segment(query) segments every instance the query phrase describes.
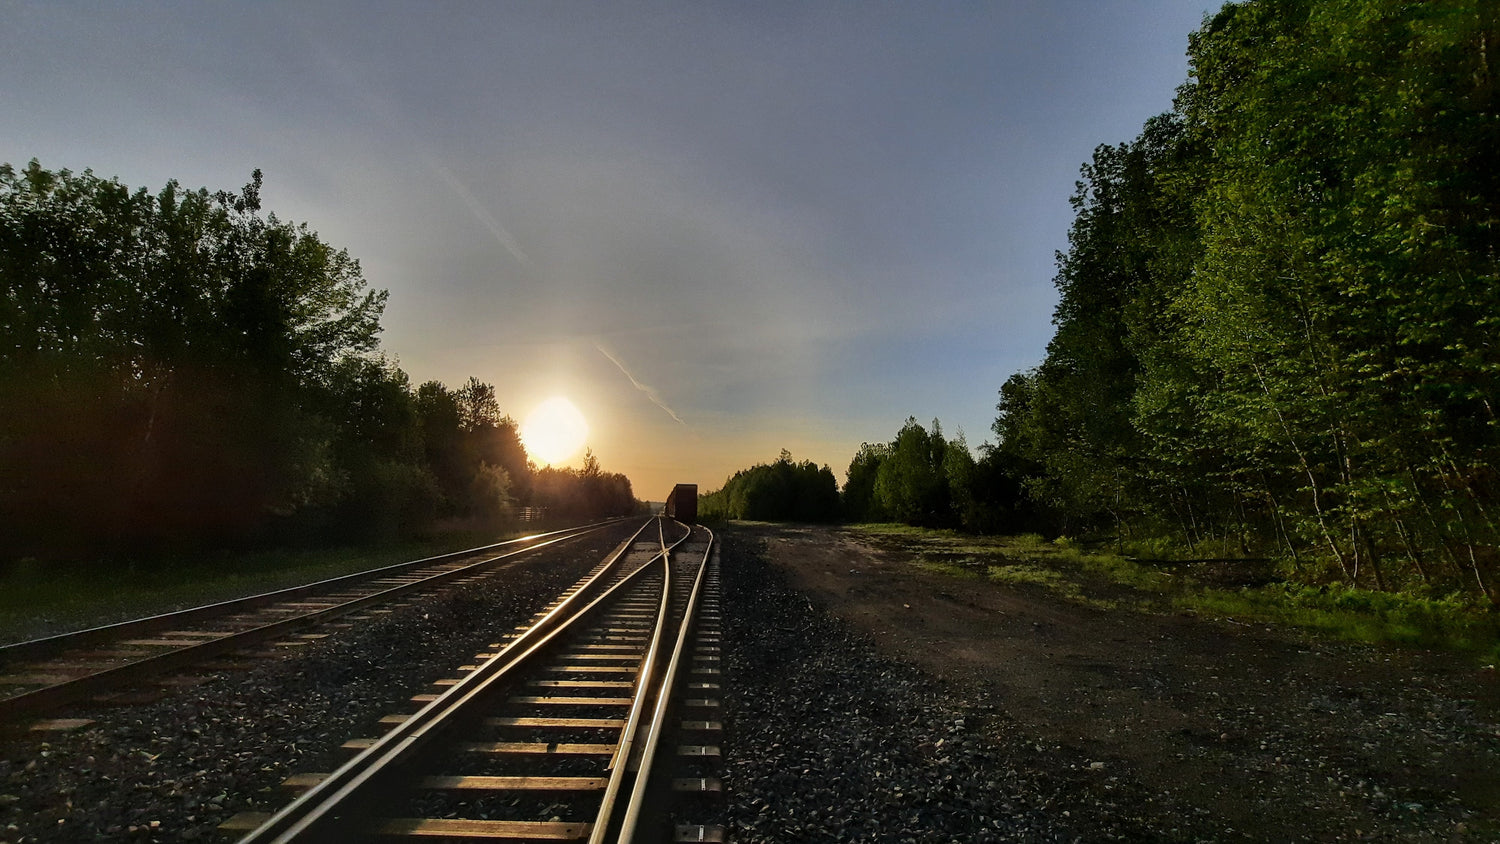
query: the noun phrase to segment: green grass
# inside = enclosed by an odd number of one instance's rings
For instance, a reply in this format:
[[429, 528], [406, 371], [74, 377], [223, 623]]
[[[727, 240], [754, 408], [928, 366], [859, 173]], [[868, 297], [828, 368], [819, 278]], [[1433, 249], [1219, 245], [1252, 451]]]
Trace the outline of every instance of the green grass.
[[[1100, 608], [1121, 608], [1145, 612], [1191, 612], [1203, 616], [1290, 626], [1349, 641], [1385, 645], [1409, 645], [1467, 653], [1487, 663], [1500, 662], [1500, 618], [1457, 596], [1439, 598], [1324, 586], [1281, 583], [1230, 589], [1197, 580], [1187, 568], [1142, 563], [1111, 552], [1090, 549], [1071, 539], [1048, 541], [1035, 534], [1006, 537], [973, 537], [946, 530], [929, 530], [901, 525], [852, 525], [851, 529], [882, 546], [911, 554], [915, 566], [936, 573], [1046, 591], [1069, 601]], [[1170, 556], [1159, 544], [1128, 549], [1143, 556]]]
[[312, 550], [287, 550], [172, 557], [114, 564], [95, 561], [71, 564], [24, 561], [8, 564], [0, 574], [0, 642], [13, 642], [222, 601], [490, 543], [536, 531], [529, 529], [500, 536], [493, 532], [448, 534], [431, 540], [388, 545]]
[[1319, 631], [1345, 640], [1375, 644], [1399, 644], [1471, 653], [1492, 664], [1500, 660], [1500, 620], [1459, 598], [1436, 599], [1331, 586], [1324, 587], [1278, 584], [1261, 588], [1232, 590], [1206, 589], [1179, 601], [1179, 605], [1199, 612], [1207, 612], [1228, 617], [1284, 624]]
[[962, 579], [974, 580], [982, 578], [983, 574], [971, 567], [955, 562], [942, 561], [920, 558], [913, 563], [919, 568], [933, 573], [942, 574]]
[[1077, 584], [1055, 570], [1029, 565], [1006, 564], [987, 568], [987, 579], [992, 582], [1013, 585], [1039, 586], [1074, 598], [1082, 596]]

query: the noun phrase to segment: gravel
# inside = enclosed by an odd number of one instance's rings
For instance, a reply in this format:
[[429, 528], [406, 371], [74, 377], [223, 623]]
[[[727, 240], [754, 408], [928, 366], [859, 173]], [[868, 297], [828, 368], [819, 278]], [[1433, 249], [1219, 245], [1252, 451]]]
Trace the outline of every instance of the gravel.
[[[791, 533], [756, 528], [730, 531], [723, 550], [727, 823], [732, 841], [1412, 841], [1500, 841], [1500, 723], [1496, 722], [1495, 671], [1437, 655], [1327, 642], [1234, 625], [1055, 606], [1055, 599], [1018, 597], [968, 604], [949, 593], [959, 582], [882, 574], [840, 579], [823, 570], [851, 557]], [[811, 598], [784, 579], [784, 571], [815, 585]], [[858, 619], [846, 624], [824, 606]]]
[[[1492, 771], [1500, 752], [1500, 734], [1469, 705], [1414, 685], [1393, 701], [1304, 681], [1247, 693], [1216, 708], [1213, 729], [1189, 736], [1177, 766], [1242, 766], [1274, 804], [1308, 816], [1302, 835], [1278, 836], [1284, 825], [1234, 830], [1201, 801], [1143, 784], [1125, 761], [1047, 739], [1011, 715], [983, 682], [946, 682], [880, 654], [874, 643], [791, 588], [757, 543], [732, 534], [721, 550], [724, 621], [724, 803], [694, 820], [723, 823], [736, 844], [816, 840], [898, 842], [1270, 840], [1276, 838], [1481, 841], [1486, 834], [1448, 788], [1424, 790], [1392, 780], [1357, 754], [1401, 737], [1401, 747], [1467, 754], [1474, 772]], [[212, 673], [151, 703], [73, 708], [55, 715], [97, 719], [92, 727], [69, 733], [0, 734], [0, 844], [29, 842], [221, 840], [217, 825], [240, 811], [273, 811], [290, 799], [277, 786], [289, 774], [331, 770], [347, 757], [338, 747], [348, 738], [378, 735], [381, 715], [411, 709], [406, 700], [523, 621], [604, 556], [633, 526], [603, 538], [544, 552], [544, 562], [478, 587], [428, 599], [249, 670]]]
[[350, 738], [379, 735], [378, 718], [391, 712], [410, 711], [407, 699], [454, 669], [543, 606], [590, 569], [634, 528], [635, 524], [543, 551], [535, 564], [512, 569], [482, 585], [415, 600], [411, 606], [319, 641], [293, 656], [263, 661], [248, 670], [212, 673], [155, 701], [139, 705], [79, 706], [53, 715], [96, 719], [92, 726], [69, 733], [24, 733], [10, 728], [0, 739], [0, 844], [118, 840], [147, 842], [221, 840], [217, 825], [240, 811], [274, 811], [290, 799], [278, 784], [292, 773], [330, 771], [348, 757], [338, 746]]
[[841, 841], [962, 842], [1110, 840], [1171, 840], [1177, 837], [1167, 816], [1177, 807], [1154, 805], [1155, 799], [1114, 781], [1106, 764], [1005, 736], [1004, 720], [994, 703], [979, 695], [948, 688], [914, 668], [879, 656], [871, 642], [816, 608], [783, 580], [756, 549], [730, 542], [722, 549], [725, 627], [726, 822], [734, 842]]

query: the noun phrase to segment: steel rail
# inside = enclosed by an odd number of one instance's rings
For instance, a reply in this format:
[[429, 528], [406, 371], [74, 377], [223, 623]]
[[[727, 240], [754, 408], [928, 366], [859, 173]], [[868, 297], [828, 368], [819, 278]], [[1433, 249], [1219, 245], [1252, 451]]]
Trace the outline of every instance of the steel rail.
[[433, 563], [484, 552], [509, 545], [571, 533], [579, 535], [621, 521], [615, 519], [521, 537], [500, 542], [390, 565], [272, 591], [106, 625], [47, 636], [0, 646], [0, 664], [21, 660], [45, 658], [70, 648], [101, 644], [121, 638], [168, 628], [303, 596], [335, 587], [399, 573]]
[[[663, 533], [663, 549], [659, 557], [663, 564], [663, 581], [657, 619], [641, 670], [628, 717], [612, 760], [611, 771], [603, 799], [589, 838], [589, 844], [603, 844], [611, 831], [616, 813], [615, 807], [627, 773], [644, 712], [653, 695], [658, 693], [653, 680], [663, 635], [670, 620], [672, 580], [671, 551], [691, 538], [692, 531], [690, 527], [687, 533], [670, 546], [666, 546]], [[658, 524], [664, 531], [664, 523]]]
[[620, 827], [619, 844], [633, 844], [647, 798], [657, 750], [667, 730], [667, 715], [670, 708], [682, 657], [693, 629], [698, 605], [702, 592], [715, 542], [713, 531], [705, 527], [709, 537], [680, 625], [677, 639], [663, 677], [652, 718], [650, 732], [644, 745], [636, 779]]
[[[278, 637], [393, 598], [470, 574], [478, 569], [601, 529], [602, 524], [538, 535], [552, 538], [500, 555], [383, 590], [330, 607], [313, 611], [157, 654], [0, 700], [0, 720], [36, 713], [109, 688], [124, 680], [181, 668], [207, 658], [227, 653], [257, 642]], [[426, 562], [472, 552], [456, 552], [418, 562]], [[347, 580], [346, 576], [320, 582], [324, 586]], [[512, 540], [485, 547], [492, 548], [524, 540]], [[379, 571], [413, 565], [400, 564]]]
[[363, 789], [375, 787], [377, 779], [405, 763], [438, 732], [465, 716], [469, 707], [530, 662], [547, 647], [616, 594], [644, 575], [665, 552], [660, 552], [610, 586], [582, 607], [563, 618], [629, 551], [654, 518], [648, 521], [582, 586], [531, 627], [449, 689], [379, 739], [240, 840], [240, 844], [265, 844], [269, 842], [319, 842], [339, 838], [340, 811], [349, 806]]

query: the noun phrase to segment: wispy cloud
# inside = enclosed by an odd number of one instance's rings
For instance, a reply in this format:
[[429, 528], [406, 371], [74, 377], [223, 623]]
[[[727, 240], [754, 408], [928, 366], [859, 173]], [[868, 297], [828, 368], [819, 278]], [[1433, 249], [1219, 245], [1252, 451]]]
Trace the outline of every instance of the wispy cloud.
[[[423, 146], [407, 127], [407, 122], [386, 99], [376, 94], [359, 74], [338, 58], [325, 42], [313, 34], [311, 28], [297, 27], [293, 31], [330, 72], [331, 77], [340, 81], [369, 114], [382, 122], [387, 133], [402, 139], [415, 150], [421, 150]], [[532, 262], [521, 249], [517, 240], [447, 166], [429, 153], [418, 151], [415, 156], [463, 201], [473, 215], [518, 262], [529, 269], [533, 268]]]
[[465, 203], [478, 221], [489, 230], [495, 238], [519, 263], [528, 268], [532, 268], [532, 263], [511, 234], [446, 166], [429, 158], [426, 163]]
[[654, 389], [638, 380], [618, 357], [612, 353], [600, 343], [595, 343], [596, 349], [614, 364], [630, 381], [635, 388], [645, 394], [650, 401], [670, 416], [673, 420], [682, 425], [688, 425], [674, 410], [663, 401]]

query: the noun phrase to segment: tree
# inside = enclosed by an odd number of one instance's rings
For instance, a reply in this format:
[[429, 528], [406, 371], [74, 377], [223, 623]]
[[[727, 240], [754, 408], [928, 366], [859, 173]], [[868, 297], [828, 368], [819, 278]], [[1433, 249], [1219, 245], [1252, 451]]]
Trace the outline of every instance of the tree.
[[[514, 420], [502, 414], [494, 387], [472, 377], [456, 391], [434, 381], [413, 389], [405, 372], [380, 352], [377, 341], [386, 293], [368, 290], [357, 261], [302, 226], [260, 213], [261, 173], [238, 192], [185, 191], [172, 181], [156, 194], [84, 173], [46, 171], [35, 161], [22, 170], [0, 165], [0, 393], [21, 412], [0, 414], [0, 519], [9, 554], [77, 554], [251, 541], [392, 538], [428, 530], [439, 517], [492, 526], [516, 503], [539, 499]], [[548, 480], [566, 516], [624, 515], [637, 509], [628, 478], [604, 472], [592, 458], [585, 472]]]
[[882, 510], [904, 523], [936, 526], [950, 521], [949, 492], [943, 462], [947, 445], [936, 422], [931, 435], [910, 416], [890, 446], [889, 454], [880, 464], [874, 488], [875, 498]]
[[888, 517], [878, 505], [874, 492], [880, 466], [889, 453], [889, 447], [883, 443], [863, 443], [849, 465], [842, 495], [843, 512], [848, 520], [876, 522]]
[[458, 408], [460, 425], [463, 430], [472, 432], [483, 428], [500, 426], [503, 418], [499, 406], [494, 387], [471, 376], [463, 387], [457, 390], [454, 396]]
[[[514, 420], [500, 412], [493, 387], [471, 376], [465, 386], [452, 392], [439, 382], [426, 382], [417, 389], [415, 400], [425, 458], [443, 493], [443, 508], [446, 514], [459, 517], [475, 516], [492, 521], [516, 504], [531, 501], [532, 475]], [[503, 473], [504, 484], [497, 482]]]
[[[961, 430], [957, 436], [947, 443], [943, 451], [942, 470], [948, 489], [948, 497], [953, 519], [962, 527], [973, 530], [981, 520], [976, 482], [977, 465]], [[937, 427], [935, 419], [935, 432]]]
[[783, 449], [778, 459], [770, 464], [759, 464], [736, 473], [718, 490], [700, 496], [699, 515], [702, 519], [739, 519], [781, 521], [831, 521], [837, 517], [840, 503], [838, 487], [831, 468], [824, 466], [820, 467], [810, 461], [796, 462], [788, 450]]
[[1070, 529], [1173, 530], [1188, 545], [1214, 541], [1224, 552], [1279, 548], [1303, 575], [1383, 588], [1462, 585], [1498, 603], [1500, 423], [1493, 406], [1500, 389], [1500, 353], [1491, 341], [1500, 307], [1500, 123], [1491, 55], [1500, 37], [1500, 8], [1471, 0], [1251, 0], [1227, 6], [1190, 39], [1191, 79], [1180, 90], [1173, 114], [1151, 119], [1134, 142], [1098, 148], [1073, 199], [1076, 215], [1067, 252], [1059, 256], [1057, 330], [1042, 365], [1005, 383], [992, 457]]
[[533, 482], [532, 504], [545, 508], [553, 515], [590, 519], [629, 515], [640, 511], [643, 505], [635, 499], [630, 481], [624, 475], [604, 471], [590, 449], [581, 469], [564, 469], [548, 466], [536, 471]]
[[306, 396], [329, 379], [340, 360], [374, 351], [385, 293], [367, 290], [357, 262], [302, 227], [259, 215], [260, 173], [240, 193], [185, 191], [171, 181], [155, 196], [85, 172], [46, 171], [34, 160], [23, 170], [0, 164], [0, 317], [7, 342], [0, 346], [0, 389], [27, 413], [7, 415], [0, 427], [0, 514], [14, 529], [12, 541], [29, 548], [134, 544], [251, 531], [271, 514], [288, 512], [322, 499], [336, 479], [328, 478], [329, 427], [318, 422]]

